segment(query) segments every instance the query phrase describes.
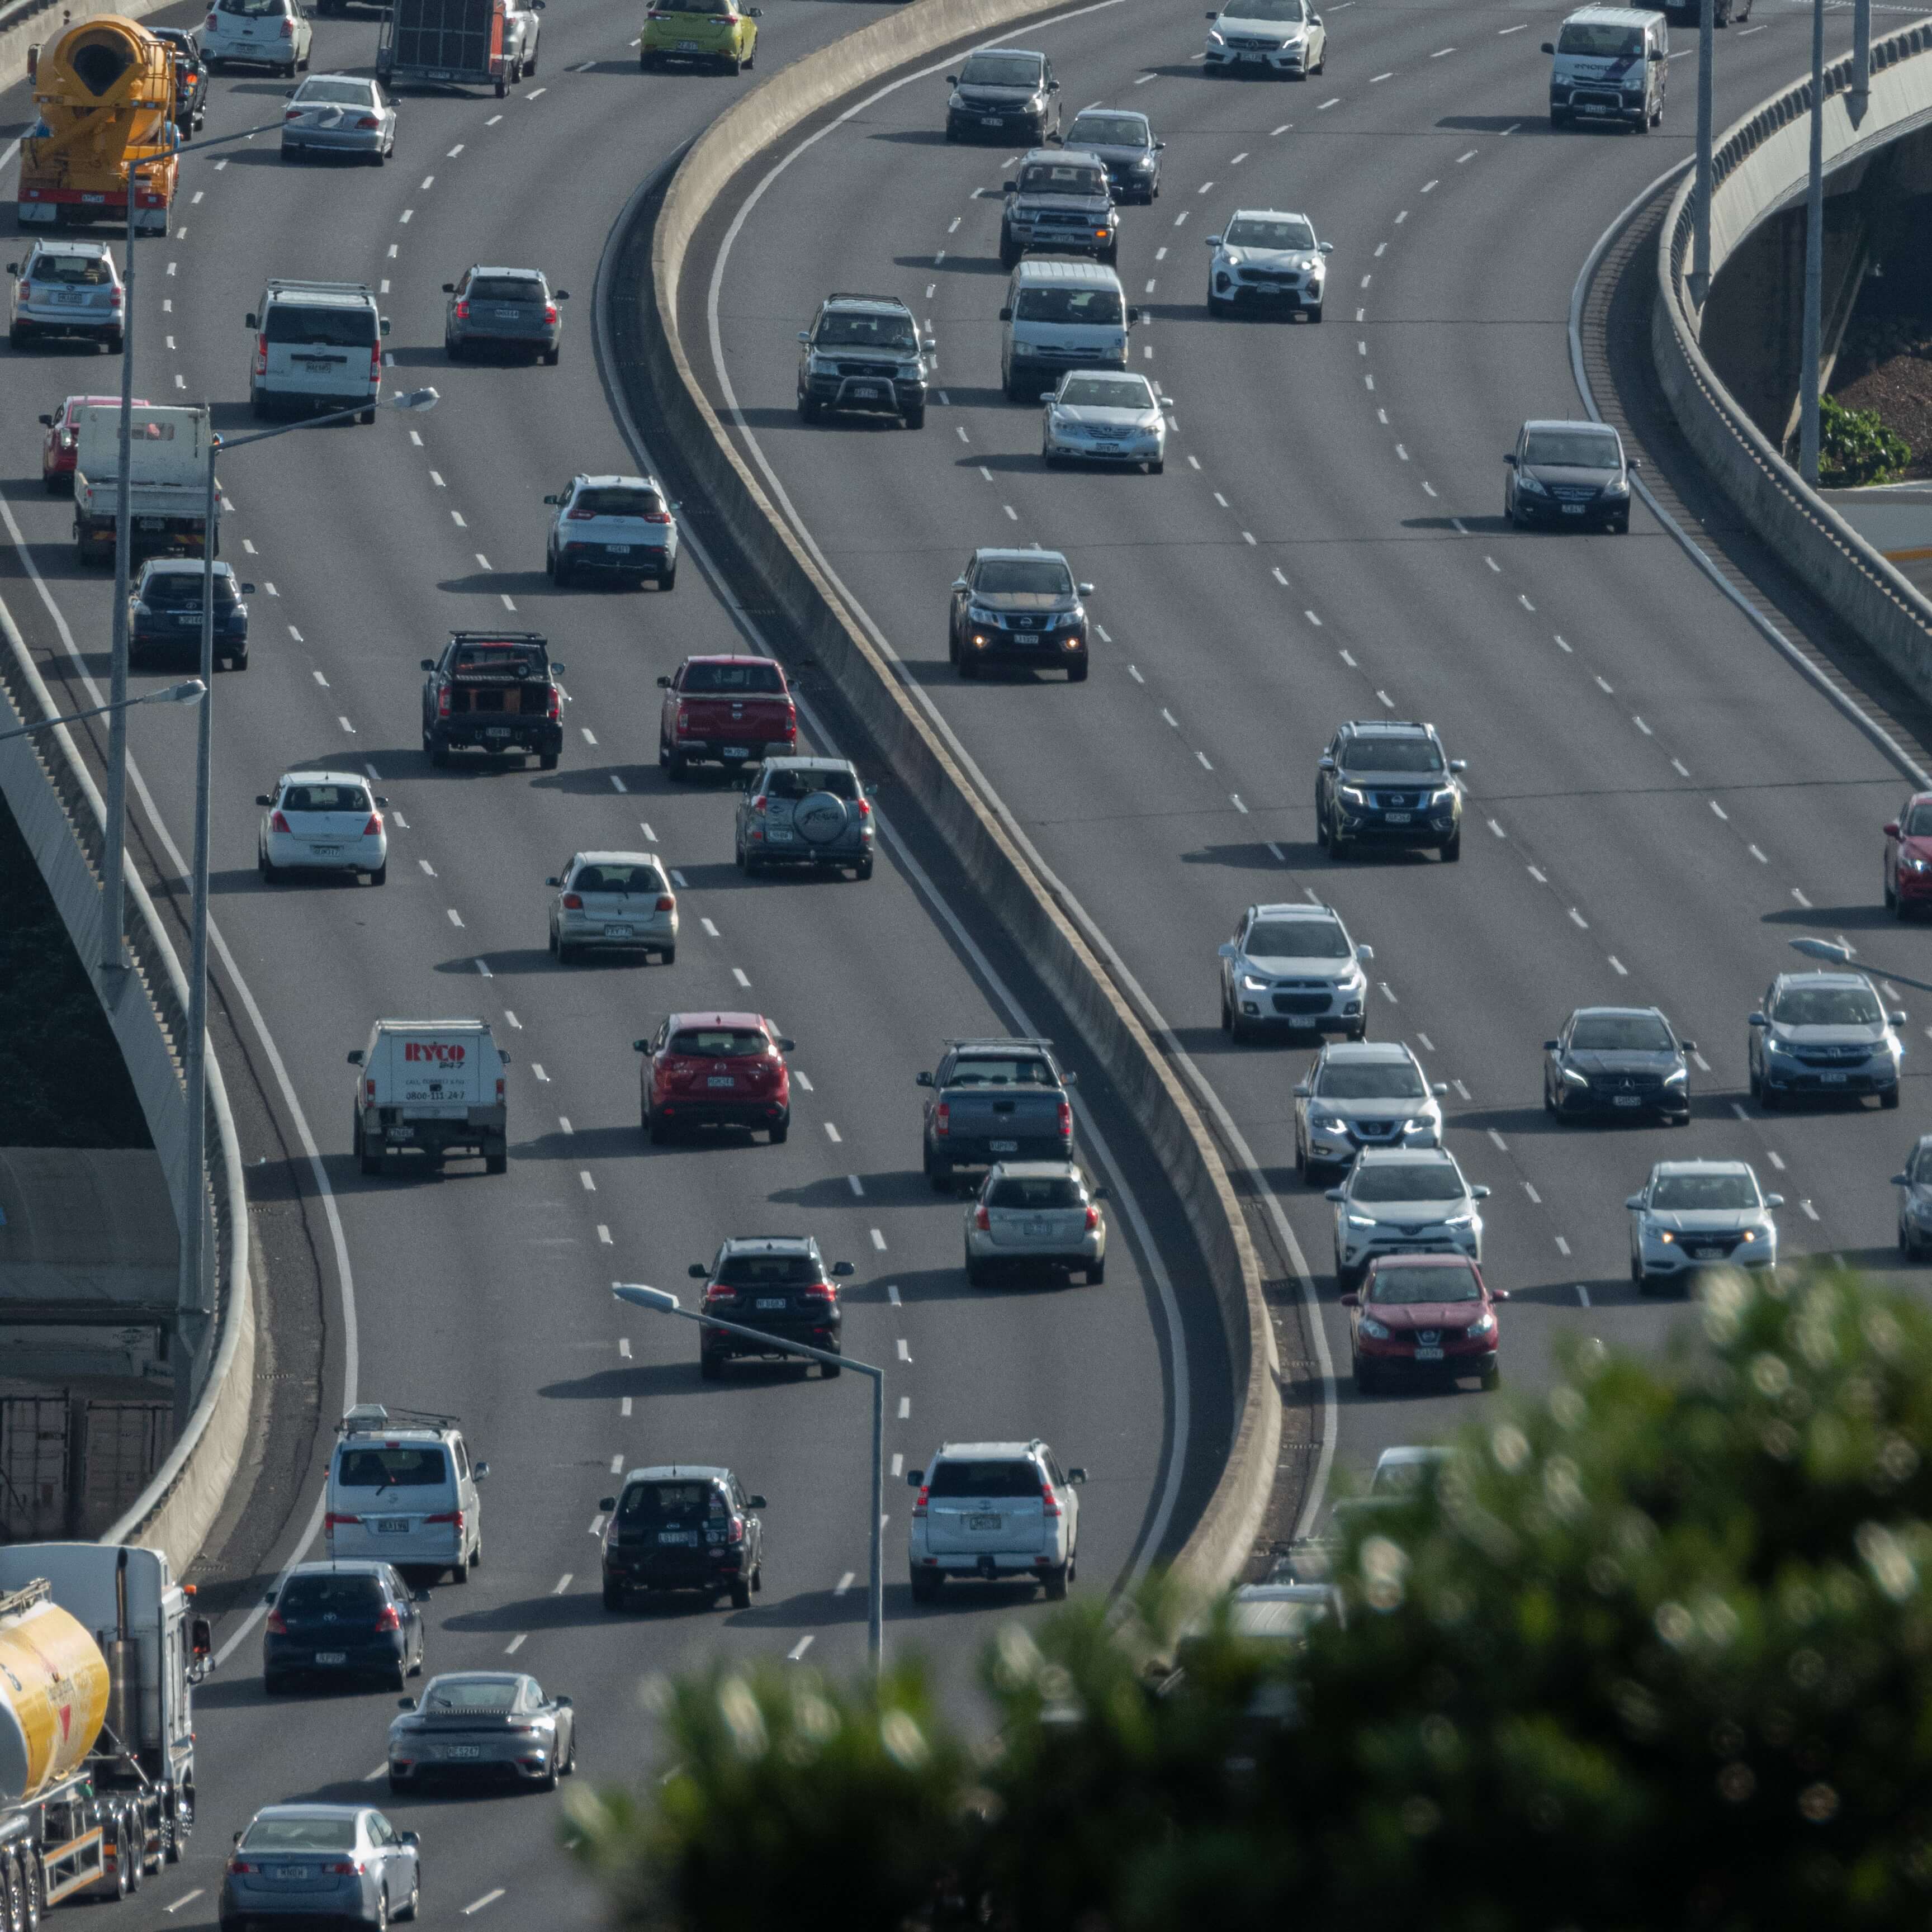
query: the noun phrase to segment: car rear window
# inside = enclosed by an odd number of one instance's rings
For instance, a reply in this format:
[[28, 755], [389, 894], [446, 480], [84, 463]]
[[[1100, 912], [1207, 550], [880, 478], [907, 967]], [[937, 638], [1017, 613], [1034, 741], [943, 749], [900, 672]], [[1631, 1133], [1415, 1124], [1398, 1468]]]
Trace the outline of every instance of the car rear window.
[[1018, 1085], [1053, 1089], [1059, 1084], [1048, 1063], [1036, 1058], [974, 1057], [956, 1060], [946, 1084], [953, 1087], [1001, 1087]]
[[364, 1574], [292, 1576], [284, 1586], [279, 1607], [285, 1612], [293, 1611], [306, 1615], [328, 1612], [362, 1613], [380, 1606], [383, 1600], [383, 1588], [377, 1576]]
[[[140, 599], [152, 606], [178, 607], [200, 605], [202, 598], [203, 579], [198, 568], [191, 572], [174, 570], [154, 572], [140, 588]], [[212, 575], [214, 602], [218, 605], [238, 602], [239, 592], [232, 577], [220, 570]]]
[[355, 1848], [357, 1832], [354, 1820], [323, 1817], [276, 1817], [258, 1820], [248, 1828], [242, 1841], [244, 1849], [256, 1850], [310, 1851], [346, 1850]]
[[1015, 318], [1020, 321], [1095, 326], [1119, 326], [1122, 320], [1122, 301], [1118, 292], [1108, 288], [1034, 287], [1020, 290], [1015, 308]]
[[32, 278], [37, 282], [74, 286], [100, 286], [112, 280], [112, 270], [105, 260], [98, 257], [52, 254], [39, 257], [33, 266]]
[[490, 1678], [434, 1683], [422, 1700], [422, 1708], [430, 1711], [470, 1711], [508, 1712], [516, 1706], [520, 1681], [514, 1678]]
[[664, 500], [656, 493], [650, 490], [607, 487], [584, 489], [572, 500], [571, 510], [592, 515], [640, 519], [658, 517], [664, 514]]
[[716, 1279], [726, 1286], [743, 1288], [812, 1286], [822, 1279], [819, 1264], [806, 1255], [742, 1255], [726, 1258]]
[[1004, 1498], [1039, 1498], [1044, 1487], [1041, 1472], [1029, 1460], [1012, 1458], [982, 1460], [948, 1458], [940, 1462], [928, 1473], [928, 1489], [933, 1496]]
[[372, 83], [354, 80], [320, 79], [304, 82], [295, 98], [298, 104], [322, 104], [364, 106], [373, 105]]
[[716, 1486], [708, 1480], [650, 1482], [631, 1484], [621, 1495], [616, 1520], [626, 1526], [650, 1522], [685, 1521], [710, 1514], [724, 1514], [724, 1501]]
[[1014, 1178], [1004, 1178], [994, 1185], [988, 1200], [990, 1207], [1030, 1210], [1076, 1208], [1083, 1204], [1080, 1185], [1070, 1177]]
[[1146, 145], [1149, 139], [1148, 124], [1138, 116], [1114, 115], [1083, 115], [1077, 118], [1066, 137], [1070, 143], [1091, 142], [1103, 146], [1140, 146]]
[[458, 646], [451, 660], [450, 668], [454, 673], [485, 674], [496, 676], [512, 676], [524, 679], [548, 677], [548, 659], [544, 652], [524, 644], [482, 643]]
[[308, 305], [287, 301], [272, 302], [262, 320], [265, 338], [272, 344], [350, 347], [372, 347], [378, 340], [377, 318], [374, 308], [362, 307]]
[[472, 281], [468, 291], [469, 299], [501, 303], [536, 303], [544, 299], [545, 292], [542, 284], [531, 278], [478, 277]]
[[1369, 1299], [1377, 1304], [1408, 1305], [1474, 1302], [1480, 1299], [1474, 1273], [1467, 1268], [1439, 1266], [1384, 1265], [1374, 1270]]
[[344, 1449], [338, 1461], [336, 1482], [344, 1488], [396, 1488], [430, 1486], [446, 1483], [451, 1479], [448, 1453], [440, 1447], [388, 1446]]
[[669, 1049], [672, 1054], [697, 1058], [729, 1058], [759, 1056], [768, 1052], [770, 1042], [762, 1032], [755, 1029], [707, 1028], [682, 1030], [672, 1036]]
[[787, 768], [772, 772], [764, 789], [770, 798], [796, 801], [819, 792], [829, 793], [850, 802], [859, 798], [858, 784], [853, 774], [847, 771], [820, 770], [800, 770]]
[[765, 662], [695, 662], [686, 666], [681, 689], [688, 694], [780, 694], [785, 688], [781, 670], [776, 664]]
[[640, 894], [656, 894], [663, 890], [663, 878], [653, 867], [642, 864], [605, 863], [581, 866], [573, 876], [572, 886], [580, 892], [603, 892]]
[[312, 784], [290, 786], [283, 794], [282, 808], [286, 812], [364, 812], [371, 808], [368, 792], [358, 784]]

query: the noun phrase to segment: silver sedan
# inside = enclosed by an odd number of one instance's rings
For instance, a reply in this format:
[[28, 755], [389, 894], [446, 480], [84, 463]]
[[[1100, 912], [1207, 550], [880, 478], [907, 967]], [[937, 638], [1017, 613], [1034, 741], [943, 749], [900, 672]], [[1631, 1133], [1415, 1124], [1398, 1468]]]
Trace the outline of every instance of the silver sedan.
[[576, 1768], [574, 1708], [569, 1696], [547, 1696], [536, 1680], [526, 1674], [478, 1671], [446, 1673], [433, 1678], [418, 1700], [403, 1697], [389, 1732], [387, 1770], [392, 1794], [442, 1780], [494, 1780], [548, 1790]]
[[1042, 459], [1049, 466], [1071, 459], [1144, 466], [1150, 474], [1162, 472], [1168, 427], [1164, 410], [1172, 406], [1172, 399], [1159, 394], [1146, 377], [1136, 374], [1107, 370], [1075, 370], [1064, 375], [1056, 390], [1043, 394]]
[[264, 1807], [237, 1838], [222, 1882], [218, 1912], [222, 1924], [328, 1922], [374, 1926], [418, 1917], [422, 1899], [418, 1834], [397, 1830], [382, 1813], [370, 1808], [330, 1804], [288, 1804]]
[[394, 150], [397, 110], [378, 82], [364, 77], [345, 74], [310, 75], [290, 93], [281, 130], [280, 152], [285, 160], [307, 153], [332, 152], [355, 155], [379, 167]]
[[640, 852], [598, 850], [575, 854], [561, 872], [546, 880], [554, 892], [548, 921], [550, 950], [562, 964], [569, 964], [585, 950], [622, 950], [657, 954], [667, 965], [675, 962], [680, 921], [676, 896], [657, 858]]
[[1107, 1236], [1106, 1218], [1101, 1204], [1108, 1196], [1105, 1187], [1089, 1188], [1079, 1166], [1066, 1161], [998, 1162], [992, 1167], [964, 1221], [964, 1265], [970, 1284], [980, 1286], [1000, 1270], [1044, 1269], [1061, 1272], [1081, 1271], [1089, 1286], [1104, 1282]]

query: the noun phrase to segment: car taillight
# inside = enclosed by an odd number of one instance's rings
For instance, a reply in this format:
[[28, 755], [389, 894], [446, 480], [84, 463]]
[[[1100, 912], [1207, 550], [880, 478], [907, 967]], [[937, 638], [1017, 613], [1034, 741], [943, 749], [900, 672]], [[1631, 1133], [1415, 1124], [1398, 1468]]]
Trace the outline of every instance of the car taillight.
[[379, 128], [380, 122], [377, 117], [366, 116], [358, 118], [356, 124], [358, 129], [371, 130]]
[[1041, 1491], [1042, 1512], [1043, 1516], [1048, 1518], [1058, 1518], [1062, 1513], [1050, 1486], [1043, 1483]]
[[580, 896], [574, 892], [569, 892], [564, 895], [562, 902], [563, 908], [574, 910], [580, 910], [583, 908], [583, 901]]
[[1058, 1131], [1061, 1138], [1070, 1138], [1072, 1131], [1072, 1120], [1070, 1103], [1063, 1100], [1059, 1104], [1058, 1112]]
[[282, 812], [278, 808], [272, 812], [271, 830], [278, 833], [289, 834], [290, 829]]
[[934, 1117], [934, 1132], [936, 1137], [946, 1137], [950, 1132], [950, 1103], [941, 1100], [936, 1106]]
[[738, 1298], [736, 1289], [724, 1284], [714, 1283], [707, 1286], [704, 1297], [706, 1307], [736, 1306]]
[[270, 1609], [266, 1618], [266, 1628], [269, 1633], [280, 1635], [288, 1634], [286, 1623], [279, 1610]]
[[460, 1510], [452, 1512], [440, 1513], [427, 1516], [424, 1520], [427, 1525], [452, 1525], [460, 1530], [464, 1528], [466, 1522], [465, 1513]]
[[459, 300], [456, 304], [454, 313], [457, 319], [466, 320], [470, 317], [470, 305], [466, 300]]
[[292, 39], [294, 36], [293, 20], [284, 17], [280, 31], [280, 38]]
[[547, 304], [545, 311], [545, 321], [547, 325], [556, 325], [559, 320], [559, 311], [554, 304]]
[[828, 1281], [822, 1281], [808, 1286], [804, 1291], [804, 1298], [830, 1305], [837, 1301], [838, 1292], [836, 1285]]
[[857, 801], [858, 812], [862, 821], [872, 817], [872, 808], [869, 801], [862, 799]]
[[550, 693], [548, 715], [550, 720], [560, 722], [561, 714], [562, 695], [559, 689], [553, 686]]
[[661, 913], [674, 911], [676, 903], [674, 896], [665, 894], [659, 896], [656, 902], [656, 910]]
[[292, 121], [301, 118], [305, 110], [299, 107], [292, 106], [284, 110], [284, 121]]
[[336, 1876], [361, 1876], [366, 1868], [362, 1862], [338, 1861], [323, 1864], [320, 1868], [323, 1874]]
[[398, 1631], [401, 1627], [398, 1610], [394, 1604], [385, 1606], [373, 1626], [376, 1633]]
[[255, 370], [256, 375], [266, 374], [267, 366], [267, 346], [266, 334], [258, 334]]
[[1097, 1229], [1100, 1223], [1100, 1216], [1098, 1208], [1090, 1205], [1085, 1209], [1085, 1227], [1090, 1232]]
[[[228, 1860], [226, 1868], [230, 1874], [246, 1875], [266, 1870], [266, 1867], [253, 1864], [238, 1856]], [[211, 16], [209, 25], [213, 26], [213, 19]]]
[[380, 386], [382, 364], [382, 353], [379, 340], [371, 349], [370, 381]]
[[689, 727], [689, 715], [688, 709], [680, 704], [676, 716], [676, 724], [677, 730], [682, 731]]
[[207, 16], [204, 30], [211, 32], [217, 30], [218, 22], [216, 14], [213, 11], [210, 11]]
[[451, 715], [451, 694], [446, 687], [440, 690], [438, 693], [438, 711], [440, 717], [446, 718]]
[[[325, 1528], [330, 1530], [339, 1526], [355, 1526], [360, 1523], [360, 1516], [356, 1514], [329, 1512], [325, 1516]], [[374, 1094], [375, 1082], [370, 1081], [365, 1083], [370, 1094]]]
[[[373, 1101], [376, 1094], [376, 1082], [372, 1079], [365, 1080], [365, 1098]], [[354, 1518], [331, 1519], [350, 1522], [358, 1520]]]
[[763, 817], [767, 811], [768, 800], [765, 796], [759, 796], [752, 801], [752, 809], [755, 814]]
[[118, 287], [110, 290], [109, 301], [110, 308], [120, 308], [123, 304], [124, 291]]
[[566, 514], [566, 520], [590, 520], [594, 519], [598, 513], [592, 509], [582, 507], [573, 507]]
[[363, 836], [370, 836], [379, 835], [382, 831], [382, 822], [379, 814], [372, 812], [363, 830]]
[[[666, 508], [644, 512], [642, 520], [648, 523], [659, 524], [669, 524], [672, 520], [670, 514]], [[552, 310], [551, 314], [554, 320], [555, 312]]]
[[504, 1078], [500, 1075], [496, 1080], [496, 1096], [497, 1102], [500, 1105], [506, 1102], [506, 1084]]
[[910, 1514], [915, 1519], [925, 1517], [928, 1513], [929, 1490], [928, 1486], [921, 1485]]
[[783, 735], [788, 738], [796, 738], [797, 728], [796, 706], [788, 699], [786, 704], [786, 718]]
[[988, 1208], [983, 1204], [976, 1208], [974, 1216], [974, 1224], [976, 1228], [982, 1232], [990, 1232], [990, 1218]]
[[744, 1526], [742, 1521], [734, 1519], [729, 1524], [727, 1532], [727, 1543], [735, 1546], [742, 1543], [744, 1537]]

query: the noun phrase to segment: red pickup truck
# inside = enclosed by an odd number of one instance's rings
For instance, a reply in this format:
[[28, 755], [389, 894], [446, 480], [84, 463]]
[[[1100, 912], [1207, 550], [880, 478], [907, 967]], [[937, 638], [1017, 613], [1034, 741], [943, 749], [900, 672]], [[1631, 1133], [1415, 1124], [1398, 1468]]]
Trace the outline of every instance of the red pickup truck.
[[706, 760], [737, 766], [793, 753], [797, 744], [796, 711], [782, 668], [772, 660], [750, 656], [716, 656], [688, 658], [674, 674], [656, 680], [663, 691], [658, 760], [674, 781], [682, 780], [692, 764]]

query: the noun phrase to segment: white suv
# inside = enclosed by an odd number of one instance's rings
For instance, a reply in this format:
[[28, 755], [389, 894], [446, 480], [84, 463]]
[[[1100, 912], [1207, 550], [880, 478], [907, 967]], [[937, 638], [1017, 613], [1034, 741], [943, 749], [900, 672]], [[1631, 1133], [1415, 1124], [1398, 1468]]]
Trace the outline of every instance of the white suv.
[[203, 60], [210, 72], [220, 72], [236, 64], [260, 64], [290, 78], [309, 66], [313, 32], [309, 18], [298, 0], [211, 0], [199, 37]]
[[1374, 958], [1372, 947], [1354, 944], [1336, 910], [1321, 904], [1295, 902], [1249, 907], [1230, 940], [1219, 946], [1222, 1027], [1238, 1042], [1252, 1031], [1287, 1028], [1313, 1038], [1322, 1033], [1340, 1032], [1357, 1040], [1367, 1034], [1366, 979], [1361, 967]]
[[1459, 1252], [1480, 1265], [1484, 1222], [1477, 1204], [1490, 1195], [1487, 1186], [1470, 1184], [1452, 1154], [1444, 1149], [1364, 1148], [1344, 1184], [1327, 1190], [1326, 1198], [1334, 1204], [1334, 1265], [1338, 1285], [1346, 1292], [1359, 1287], [1370, 1260], [1378, 1256], [1418, 1252]]
[[489, 1473], [487, 1462], [472, 1463], [455, 1418], [387, 1409], [380, 1404], [362, 1404], [350, 1408], [340, 1420], [326, 1490], [325, 1536], [329, 1559], [383, 1561], [406, 1570], [449, 1571], [453, 1582], [464, 1583], [482, 1558], [478, 1483]]
[[389, 319], [380, 314], [375, 294], [364, 284], [275, 278], [267, 283], [259, 308], [244, 318], [256, 340], [250, 378], [250, 407], [258, 418], [284, 409], [291, 412], [338, 412], [358, 408], [361, 423], [372, 423], [381, 389], [384, 364], [382, 340], [389, 332]]
[[1011, 1581], [1024, 1576], [1041, 1582], [1048, 1598], [1063, 1598], [1076, 1571], [1079, 1486], [1087, 1480], [1083, 1467], [1062, 1470], [1048, 1445], [1035, 1438], [1029, 1442], [944, 1443], [927, 1468], [909, 1470], [907, 1480], [917, 1492], [909, 1532], [910, 1580], [915, 1600], [931, 1601], [949, 1576]]
[[1244, 208], [1233, 212], [1221, 232], [1204, 238], [1211, 251], [1206, 302], [1210, 318], [1228, 316], [1240, 308], [1267, 308], [1304, 314], [1310, 322], [1319, 323], [1323, 313], [1327, 256], [1334, 244], [1318, 240], [1312, 224], [1304, 214]]

